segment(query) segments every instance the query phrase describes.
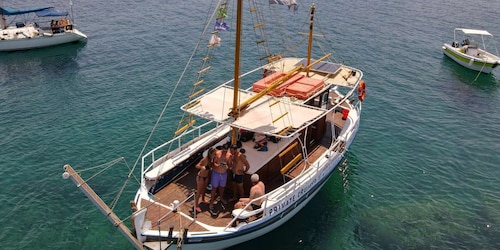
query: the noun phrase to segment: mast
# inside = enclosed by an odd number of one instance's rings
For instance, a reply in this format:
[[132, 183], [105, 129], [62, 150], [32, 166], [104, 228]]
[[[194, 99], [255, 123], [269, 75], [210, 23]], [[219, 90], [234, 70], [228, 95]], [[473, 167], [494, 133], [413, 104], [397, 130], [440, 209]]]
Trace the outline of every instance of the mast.
[[[311, 7], [310, 21], [309, 38], [308, 43], [307, 62], [307, 66], [311, 65], [310, 64], [311, 59], [312, 43], [313, 32], [314, 16], [315, 7], [314, 2]], [[308, 66], [306, 69], [306, 76], [309, 77], [309, 74], [310, 70]]]
[[[234, 74], [234, 80], [233, 101], [233, 105], [231, 113], [233, 114], [233, 119], [236, 120], [238, 119], [240, 111], [236, 109], [238, 109], [238, 101], [239, 79], [241, 46], [241, 33], [242, 19], [243, 11], [242, 13], [243, 4], [243, 0], [237, 0], [237, 7], [236, 30], [236, 38], [235, 51]], [[233, 126], [231, 134], [231, 145], [236, 145], [237, 141], [238, 129]]]

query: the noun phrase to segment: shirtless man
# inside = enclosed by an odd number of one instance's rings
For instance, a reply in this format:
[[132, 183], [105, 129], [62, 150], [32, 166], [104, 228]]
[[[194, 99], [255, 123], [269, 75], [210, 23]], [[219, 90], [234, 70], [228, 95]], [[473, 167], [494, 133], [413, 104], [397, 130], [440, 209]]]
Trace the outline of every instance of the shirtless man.
[[[236, 209], [241, 208], [245, 208], [246, 205], [251, 201], [256, 198], [263, 196], [265, 193], [265, 186], [263, 182], [259, 180], [259, 176], [256, 174], [252, 174], [251, 178], [252, 184], [252, 188], [251, 186], [249, 198], [240, 198], [238, 202], [235, 204], [234, 208]], [[262, 199], [258, 199], [260, 200], [256, 200], [251, 204], [250, 204], [252, 209], [255, 210], [260, 209], [263, 201]]]
[[197, 169], [199, 169], [198, 173], [196, 177], [197, 191], [195, 195], [194, 208], [198, 213], [202, 212], [199, 206], [199, 201], [200, 195], [202, 198], [202, 203], [206, 203], [205, 198], [206, 188], [209, 183], [210, 179], [209, 180], [211, 170], [213, 167], [213, 163], [216, 151], [214, 148], [210, 148], [207, 152], [207, 156], [202, 159], [196, 166]]
[[[233, 183], [233, 197], [229, 201], [235, 201], [239, 198], [243, 197], [244, 192], [243, 187], [243, 183], [244, 177], [250, 168], [250, 165], [244, 154], [238, 151], [237, 145], [231, 145], [232, 165], [231, 163], [233, 175], [232, 177]], [[239, 197], [236, 196], [239, 195]]]
[[227, 171], [229, 168], [229, 164], [231, 164], [231, 155], [228, 149], [228, 144], [223, 144], [222, 149], [217, 151], [214, 158], [214, 166], [212, 170], [211, 179], [211, 184], [212, 188], [211, 193], [211, 197], [209, 205], [210, 210], [213, 210], [213, 205], [215, 198], [217, 188], [218, 189], [221, 201], [223, 204], [227, 204], [227, 201], [223, 199], [224, 194], [224, 190], [226, 185], [227, 179]]

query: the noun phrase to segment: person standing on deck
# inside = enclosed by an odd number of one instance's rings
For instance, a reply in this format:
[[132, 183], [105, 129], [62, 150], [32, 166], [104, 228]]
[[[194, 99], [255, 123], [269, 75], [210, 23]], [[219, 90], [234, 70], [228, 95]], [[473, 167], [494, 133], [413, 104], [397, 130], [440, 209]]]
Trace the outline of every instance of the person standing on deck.
[[244, 154], [238, 151], [237, 145], [232, 145], [231, 147], [232, 165], [231, 163], [233, 175], [232, 177], [233, 183], [233, 197], [229, 201], [235, 201], [239, 198], [243, 197], [244, 192], [243, 187], [243, 183], [244, 177], [250, 168], [250, 165]]
[[211, 170], [212, 170], [214, 164], [213, 163], [216, 151], [213, 147], [207, 150], [207, 154], [196, 166], [197, 169], [199, 169], [197, 176], [196, 175], [197, 191], [195, 195], [194, 208], [199, 214], [201, 212], [201, 208], [199, 206], [199, 200], [202, 196], [202, 203], [207, 203], [205, 200], [205, 196], [207, 185], [209, 184], [210, 178], [209, 180]]
[[214, 204], [217, 189], [218, 189], [220, 198], [223, 204], [227, 204], [227, 202], [224, 198], [224, 192], [227, 180], [227, 171], [229, 168], [229, 164], [231, 164], [231, 155], [228, 149], [228, 142], [222, 146], [222, 149], [217, 151], [214, 158], [214, 166], [212, 171], [211, 180], [211, 184], [212, 188], [211, 193], [211, 197], [209, 205], [209, 209], [213, 211], [213, 202]]

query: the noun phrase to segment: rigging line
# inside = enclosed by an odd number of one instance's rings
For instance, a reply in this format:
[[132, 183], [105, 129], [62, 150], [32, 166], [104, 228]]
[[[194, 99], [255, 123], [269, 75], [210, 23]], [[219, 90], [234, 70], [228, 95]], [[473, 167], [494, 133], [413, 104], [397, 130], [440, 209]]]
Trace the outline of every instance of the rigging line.
[[[200, 37], [201, 41], [205, 34], [206, 34], [206, 30], [208, 30], [208, 24], [210, 23], [209, 21], [214, 19], [214, 16], [219, 14], [220, 6], [225, 6], [226, 10], [228, 8], [227, 5], [227, 0], [219, 0], [214, 9], [214, 11], [210, 17], [206, 19], [205, 23], [207, 23], [205, 30]], [[201, 69], [207, 68], [204, 66], [209, 64], [209, 62], [215, 54], [215, 53], [211, 51], [215, 51], [215, 47], [209, 47], [206, 51], [205, 57], [202, 58], [207, 58], [207, 60], [202, 60], [202, 62], [200, 66], [200, 70]], [[192, 115], [191, 115], [184, 113], [182, 115], [182, 119], [180, 120], [184, 120], [186, 116], [190, 116], [190, 120], [192, 120]], [[196, 82], [202, 79], [202, 74], [197, 74], [196, 78]], [[192, 99], [196, 98], [196, 96], [190, 96], [188, 99], [188, 103], [192, 101]], [[191, 91], [191, 94], [195, 93], [196, 87], [194, 85]], [[177, 128], [178, 131], [180, 129], [182, 125], [180, 121]], [[209, 8], [209, 9], [213, 8], [213, 5]], [[197, 48], [194, 50], [197, 51]]]
[[105, 168], [101, 170], [87, 179], [83, 181], [85, 182], [83, 183], [86, 183], [95, 177], [99, 175], [107, 170], [113, 166], [115, 164], [108, 166]]
[[[130, 179], [129, 175], [123, 184], [121, 188], [111, 203], [110, 207], [112, 211], [114, 208], [118, 202], [118, 201], [123, 193], [124, 190], [127, 184]], [[134, 174], [133, 176], [137, 183], [140, 183], [136, 176]], [[126, 161], [125, 159], [124, 161], [125, 163], [129, 170], [130, 170], [130, 167]]]
[[78, 170], [79, 173], [86, 172], [84, 171], [92, 170], [97, 168], [101, 168], [103, 166], [111, 164], [113, 165], [124, 159], [124, 157], [120, 157], [116, 159], [96, 166], [80, 170]]
[[[336, 51], [335, 50], [333, 46], [330, 45], [332, 44], [330, 41], [324, 31], [321, 24], [321, 19], [319, 18], [318, 17], [315, 21], [315, 25], [321, 34], [325, 39], [327, 44], [328, 44], [329, 49], [325, 50], [317, 40], [316, 42], [325, 55], [326, 54], [328, 53], [325, 51], [331, 51], [332, 53]], [[343, 61], [341, 54], [339, 60]], [[337, 62], [336, 57], [334, 57], [334, 61]]]
[[[202, 39], [208, 29], [209, 25], [209, 21], [205, 22], [207, 23], [203, 31], [198, 40], [198, 41], [183, 70], [170, 95], [154, 125], [136, 160], [131, 171], [131, 173], [133, 172], [141, 158], [142, 155], [146, 149], [146, 148], [154, 133], [166, 110], [174, 96], [174, 94], [184, 76], [192, 61], [196, 52], [200, 46], [203, 39]], [[214, 11], [212, 15], [208, 20], [212, 20], [213, 16], [215, 15], [216, 11]], [[130, 172], [129, 175], [130, 177]]]

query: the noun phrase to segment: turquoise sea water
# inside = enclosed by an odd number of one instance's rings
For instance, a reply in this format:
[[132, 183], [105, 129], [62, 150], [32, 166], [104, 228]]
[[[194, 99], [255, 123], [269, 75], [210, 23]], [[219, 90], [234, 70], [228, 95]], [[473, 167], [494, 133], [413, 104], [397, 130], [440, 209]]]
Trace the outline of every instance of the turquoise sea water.
[[[346, 160], [318, 194], [295, 218], [276, 230], [260, 238], [232, 248], [243, 249], [500, 249], [500, 235], [500, 68], [492, 74], [480, 76], [459, 66], [442, 54], [441, 43], [452, 41], [454, 27], [485, 29], [500, 36], [498, 24], [500, 2], [482, 0], [466, 5], [450, 0], [436, 1], [344, 1], [316, 0], [318, 22], [334, 42], [334, 57], [363, 70], [367, 84], [367, 98], [364, 104], [360, 129]], [[0, 54], [0, 226], [0, 240], [3, 249], [133, 249], [126, 240], [70, 181], [61, 178], [63, 164], [69, 163], [77, 169], [85, 169], [124, 156], [129, 167], [133, 165], [198, 38], [209, 4], [198, 1], [90, 1], [74, 1], [74, 11], [78, 28], [89, 36], [88, 44]], [[92, 181], [93, 185], [109, 204], [128, 174], [127, 165], [122, 162]], [[176, 104], [167, 112], [149, 146], [158, 145], [170, 136], [176, 125], [168, 122], [177, 119]], [[132, 177], [115, 211], [125, 219], [136, 187]], [[23, 2], [3, 0], [4, 6], [19, 7], [48, 4], [32, 0]], [[304, 19], [310, 3], [299, 1], [299, 11], [288, 20]], [[183, 97], [172, 100], [173, 104], [185, 101]], [[232, 76], [220, 68], [220, 76]]]

